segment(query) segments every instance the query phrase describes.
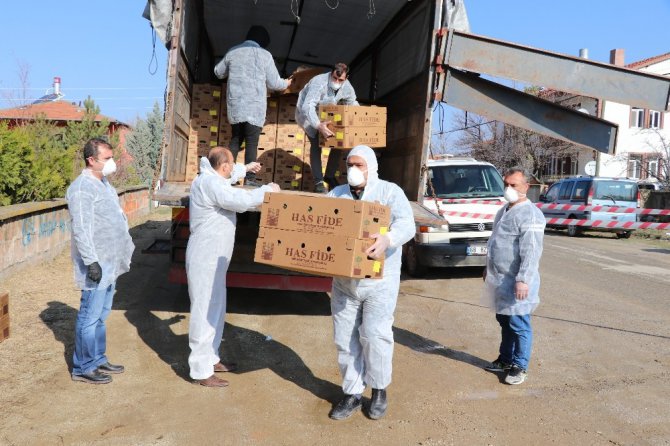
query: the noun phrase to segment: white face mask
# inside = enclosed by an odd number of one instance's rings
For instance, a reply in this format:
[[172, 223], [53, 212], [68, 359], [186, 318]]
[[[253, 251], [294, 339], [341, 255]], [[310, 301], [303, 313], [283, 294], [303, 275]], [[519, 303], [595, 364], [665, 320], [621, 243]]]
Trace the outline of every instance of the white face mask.
[[342, 87], [343, 83], [337, 82], [330, 80], [329, 82], [330, 86], [333, 90], [337, 91]]
[[515, 203], [521, 199], [521, 198], [527, 196], [524, 194], [522, 194], [517, 191], [513, 188], [511, 187], [507, 187], [504, 192], [504, 198], [510, 203]]
[[357, 167], [349, 167], [347, 171], [347, 180], [349, 185], [353, 187], [357, 187], [361, 185], [365, 182], [365, 177], [364, 172]]
[[103, 167], [101, 171], [100, 171], [103, 176], [108, 176], [116, 172], [117, 168], [115, 161], [111, 158], [110, 157], [103, 165]]

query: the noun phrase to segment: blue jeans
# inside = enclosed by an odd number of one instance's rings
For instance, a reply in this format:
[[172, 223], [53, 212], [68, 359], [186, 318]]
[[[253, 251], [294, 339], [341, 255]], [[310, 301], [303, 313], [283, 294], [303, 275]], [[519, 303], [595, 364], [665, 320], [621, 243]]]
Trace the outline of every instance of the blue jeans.
[[99, 289], [83, 290], [75, 327], [75, 348], [73, 356], [73, 368], [72, 373], [77, 375], [90, 373], [96, 370], [98, 366], [107, 362], [106, 351], [106, 331], [105, 322], [111, 310], [115, 286], [115, 282], [105, 288]]
[[522, 315], [506, 315], [496, 314], [496, 319], [501, 326], [502, 338], [499, 351], [500, 355], [500, 360], [505, 363], [516, 365], [524, 370], [527, 370], [530, 358], [532, 346], [532, 329], [530, 319], [530, 314]]

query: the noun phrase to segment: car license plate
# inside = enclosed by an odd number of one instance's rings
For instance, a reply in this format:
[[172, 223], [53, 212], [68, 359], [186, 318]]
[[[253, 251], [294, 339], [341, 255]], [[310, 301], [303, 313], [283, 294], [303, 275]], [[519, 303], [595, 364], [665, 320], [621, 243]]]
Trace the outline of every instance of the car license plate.
[[487, 255], [487, 246], [485, 245], [468, 245], [466, 248], [466, 253], [468, 256], [475, 255]]

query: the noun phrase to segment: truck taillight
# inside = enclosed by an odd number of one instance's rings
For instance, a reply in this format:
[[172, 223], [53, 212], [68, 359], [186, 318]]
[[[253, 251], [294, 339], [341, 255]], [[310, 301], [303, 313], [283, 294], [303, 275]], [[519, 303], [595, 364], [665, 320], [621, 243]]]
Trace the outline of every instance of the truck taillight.
[[638, 188], [637, 195], [637, 208], [642, 207], [642, 197], [639, 189]]

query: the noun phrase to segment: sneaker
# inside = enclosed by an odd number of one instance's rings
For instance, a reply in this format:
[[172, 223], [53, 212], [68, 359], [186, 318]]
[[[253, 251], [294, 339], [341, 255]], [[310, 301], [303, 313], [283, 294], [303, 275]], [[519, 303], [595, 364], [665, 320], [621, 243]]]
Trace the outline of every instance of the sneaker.
[[511, 369], [512, 365], [508, 363], [503, 362], [500, 358], [500, 357], [495, 360], [485, 367], [485, 370], [492, 372], [506, 372]]
[[323, 182], [317, 182], [315, 186], [315, 193], [318, 193], [323, 194], [327, 193], [327, 190]]
[[510, 369], [505, 379], [505, 383], [512, 385], [517, 385], [521, 384], [526, 380], [527, 372], [521, 368], [515, 365], [513, 365]]

